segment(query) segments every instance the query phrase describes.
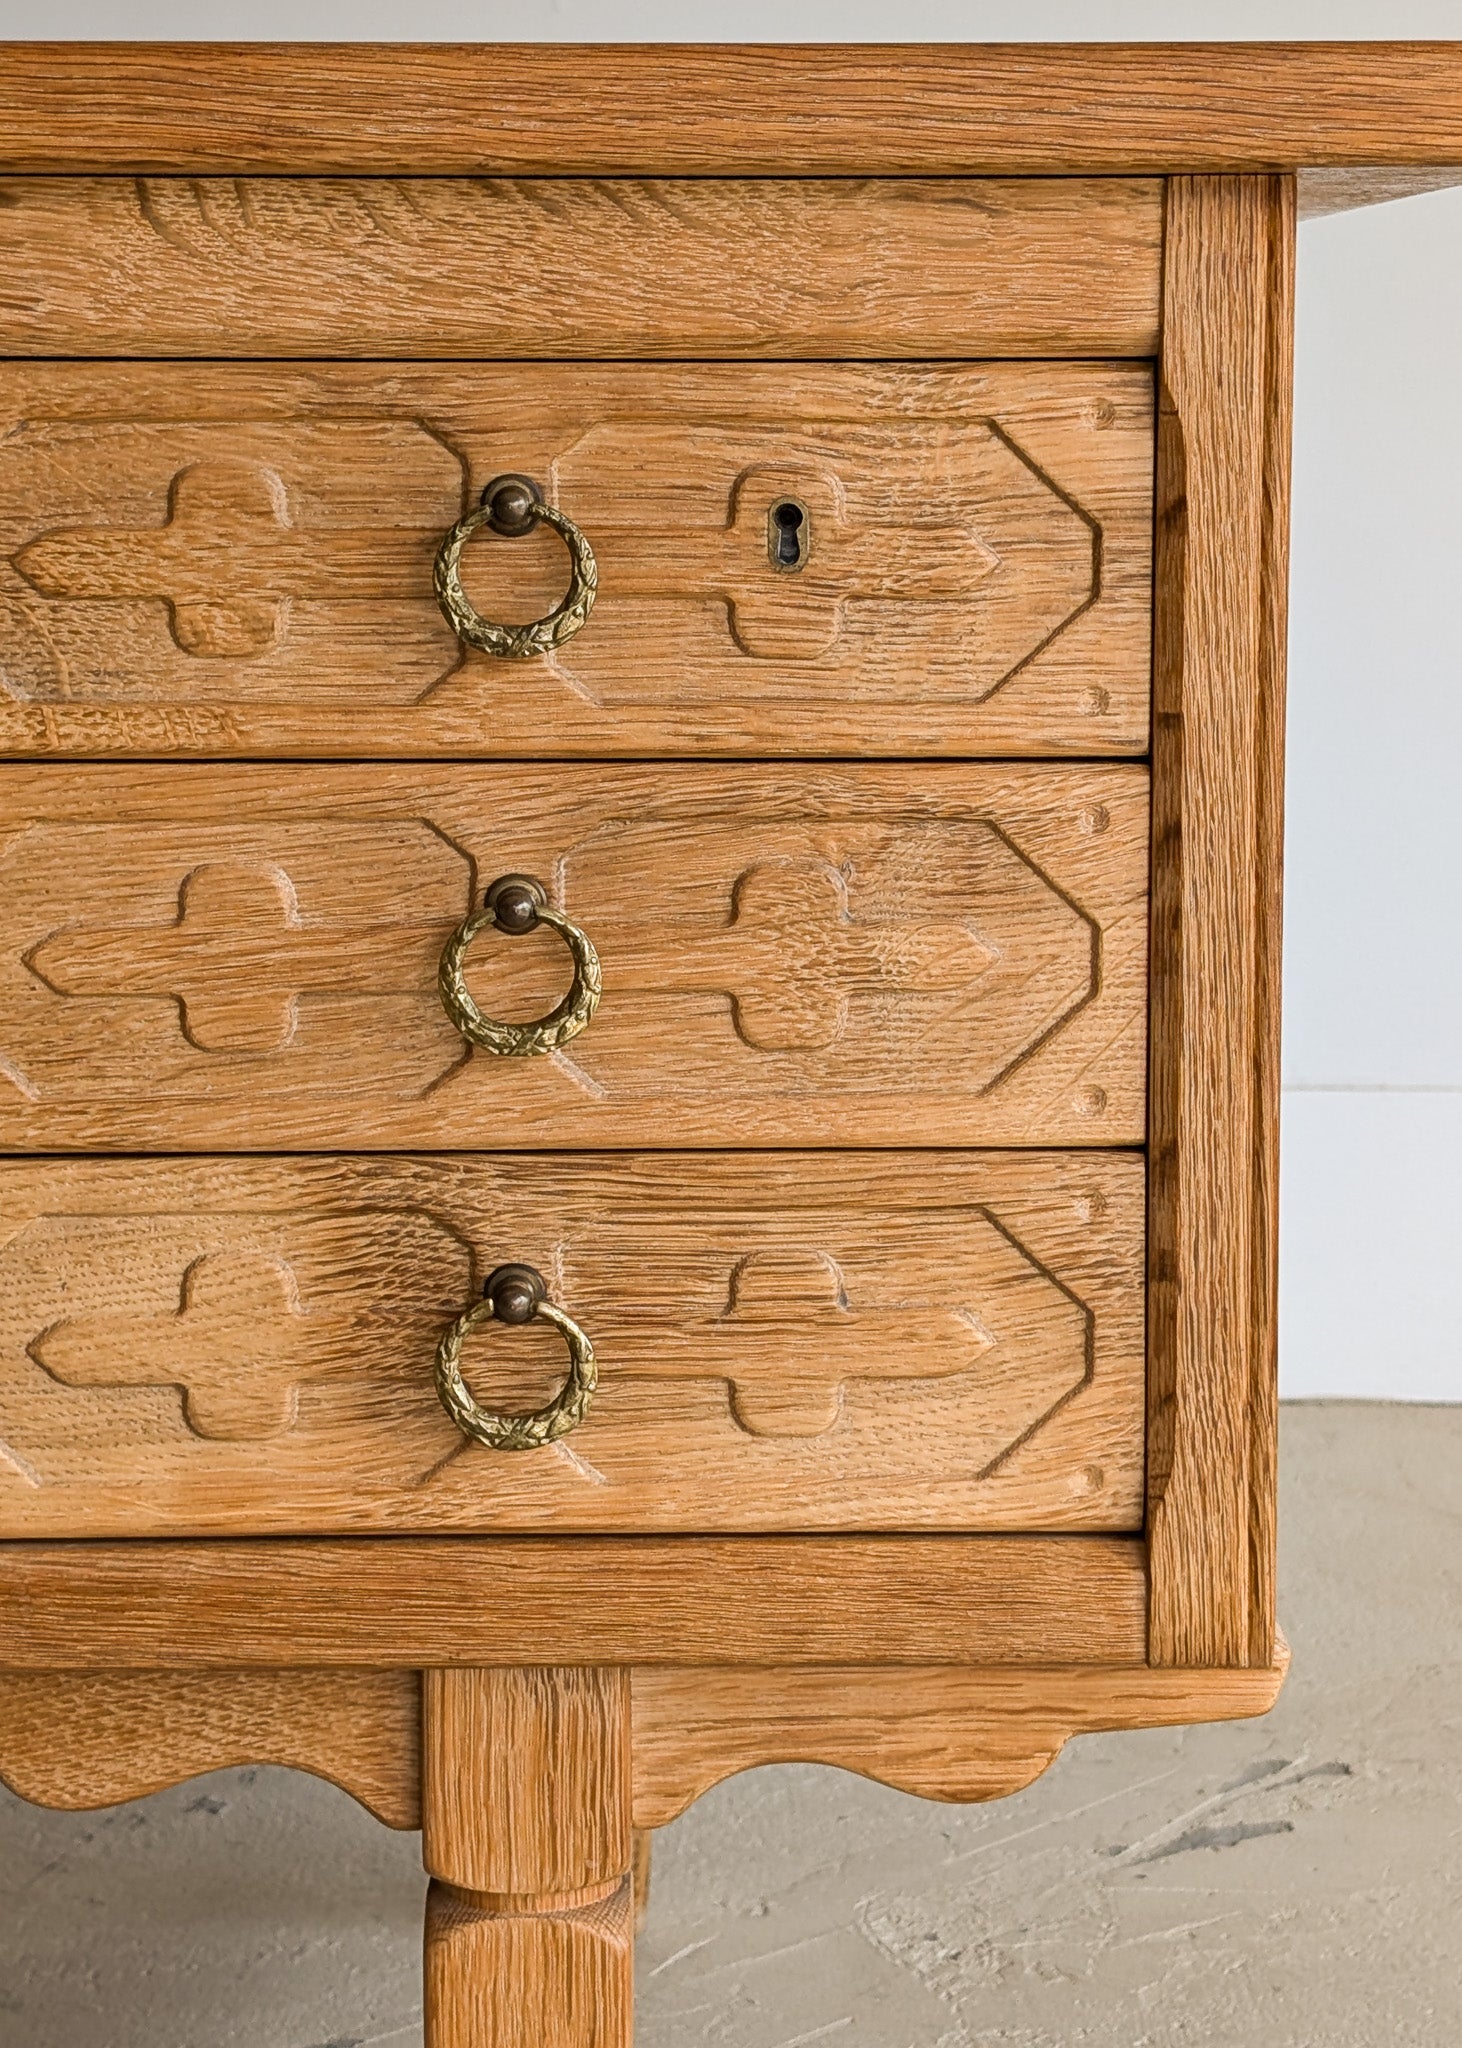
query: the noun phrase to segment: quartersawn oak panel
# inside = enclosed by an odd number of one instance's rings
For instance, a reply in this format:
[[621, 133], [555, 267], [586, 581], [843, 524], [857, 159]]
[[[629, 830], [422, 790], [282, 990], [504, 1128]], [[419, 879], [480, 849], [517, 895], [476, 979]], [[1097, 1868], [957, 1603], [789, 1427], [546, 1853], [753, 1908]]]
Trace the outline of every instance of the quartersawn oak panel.
[[[411, 755], [1140, 754], [1147, 746], [1153, 481], [1151, 369], [1131, 364], [788, 366], [169, 366], [50, 363], [0, 368], [0, 749], [22, 754]], [[514, 663], [461, 648], [432, 596], [432, 560], [443, 534], [494, 475], [527, 471], [586, 532], [600, 561], [600, 597], [587, 627], [549, 658]], [[521, 621], [550, 611], [568, 582], [563, 544], [544, 530], [524, 540], [474, 539], [464, 560], [468, 589], [491, 616]], [[811, 536], [803, 566], [790, 574], [770, 561], [768, 515], [786, 497], [805, 507]]]
[[422, 1690], [416, 1673], [402, 1670], [257, 1669], [233, 1671], [0, 1672], [0, 1779], [24, 1799], [56, 1808], [97, 1808], [137, 1799], [191, 1777], [238, 1765], [279, 1765], [308, 1771], [338, 1784], [389, 1826], [411, 1830], [421, 1825]]
[[[773, 1761], [818, 1761], [853, 1770], [921, 1796], [954, 1801], [982, 1800], [1017, 1790], [1051, 1762], [1069, 1736], [1090, 1731], [1254, 1716], [1271, 1708], [1289, 1661], [1282, 1636], [1267, 1668], [1201, 1670], [1123, 1666], [677, 1667], [642, 1667], [629, 1674], [632, 1706], [634, 1867], [637, 1908], [649, 1886], [649, 1834], [730, 1773]], [[395, 1828], [421, 1825], [421, 1687], [414, 1671], [356, 1669], [286, 1671], [257, 1667], [231, 1671], [11, 1672], [0, 1675], [0, 1777], [23, 1797], [56, 1808], [94, 1808], [129, 1800], [228, 1764], [287, 1764], [331, 1778]], [[499, 1672], [506, 1685], [563, 1676], [536, 1669]], [[438, 1684], [486, 1677], [478, 1672], [425, 1674]]]
[[0, 1546], [0, 1668], [19, 1670], [189, 1669], [335, 1665], [381, 1669], [479, 1665], [775, 1665], [1050, 1663], [1054, 1644], [1069, 1664], [1133, 1666], [1146, 1660], [1146, 1563], [1142, 1540], [1119, 1536], [878, 1535], [874, 1536], [529, 1536], [99, 1543], [21, 1541]]
[[[0, 1536], [124, 1536], [360, 1530], [918, 1528], [1128, 1530], [1142, 1524], [1144, 1168], [1136, 1155], [845, 1154], [539, 1158], [8, 1162], [0, 1171]], [[431, 1372], [437, 1338], [496, 1264], [530, 1261], [595, 1342], [602, 1380], [588, 1419], [558, 1446], [509, 1456], [466, 1442], [439, 1405]], [[536, 1406], [563, 1372], [552, 1332], [492, 1330], [468, 1347], [468, 1381], [488, 1405]]]
[[422, 1675], [423, 1859], [432, 1876], [500, 1910], [543, 1911], [582, 1904], [616, 1889], [632, 1865], [630, 1675], [625, 1669], [574, 1666], [488, 1667], [426, 1670]]
[[1158, 330], [1162, 195], [1158, 179], [812, 180], [781, 177], [769, 180], [293, 179], [27, 178], [6, 183], [0, 208], [0, 348], [6, 355], [548, 358], [1154, 355]]
[[[9, 768], [0, 777], [0, 1140], [15, 1150], [488, 1149], [687, 1146], [1108, 1145], [1141, 1142], [1144, 1118], [1147, 779], [1141, 767], [762, 768]], [[491, 878], [512, 871], [538, 875], [600, 948], [605, 995], [589, 1029], [551, 1057], [509, 1059], [469, 1050], [442, 1009], [436, 979], [441, 946]], [[567, 952], [544, 927], [525, 938], [484, 935], [469, 968], [482, 1007], [501, 1017], [541, 1016], [568, 986]]]
[[714, 1784], [738, 1771], [775, 1762], [829, 1762], [925, 1797], [960, 1802], [1002, 1797], [1019, 1790], [1047, 1768], [1071, 1736], [1099, 1730], [1245, 1718], [1269, 1712], [1288, 1668], [1288, 1646], [1278, 1638], [1268, 1667], [1243, 1670], [937, 1667], [750, 1670], [645, 1668], [633, 1673], [635, 1824], [647, 1830], [667, 1824]]
[[1295, 195], [1291, 178], [1177, 178], [1171, 184], [1159, 472], [1161, 514], [1154, 767], [1150, 1310], [1149, 1531], [1152, 1564], [1151, 1653], [1154, 1664], [1266, 1664], [1275, 1633], [1276, 1367], [1284, 671]]

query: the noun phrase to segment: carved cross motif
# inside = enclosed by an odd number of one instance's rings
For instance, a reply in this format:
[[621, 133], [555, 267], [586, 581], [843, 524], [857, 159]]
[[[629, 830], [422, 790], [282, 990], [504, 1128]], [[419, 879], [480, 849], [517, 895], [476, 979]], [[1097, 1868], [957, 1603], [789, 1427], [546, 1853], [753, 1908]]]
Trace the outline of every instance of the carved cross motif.
[[[670, 1015], [669, 997], [695, 995], [697, 1051], [728, 1026], [758, 1055], [798, 1058], [842, 1087], [885, 1087], [895, 1072], [910, 1085], [988, 1088], [1099, 991], [1100, 935], [1097, 925], [991, 817], [794, 820], [761, 817], [756, 822], [711, 818], [678, 833], [678, 869], [665, 869], [666, 830], [658, 821], [609, 826], [569, 849], [561, 864], [565, 903], [589, 930], [605, 932], [603, 1028], [586, 1033], [573, 1056], [589, 1074], [609, 1077], [609, 1034], [641, 997]], [[645, 874], [666, 875], [652, 915], [645, 915]], [[791, 1068], [771, 1085], [799, 1086]]]
[[740, 878], [735, 892], [733, 933], [735, 965], [732, 991], [738, 1032], [747, 1043], [767, 1052], [812, 1049], [831, 1046], [844, 1031], [851, 997], [879, 989], [954, 993], [965, 990], [985, 970], [993, 956], [964, 923], [951, 919], [898, 922], [855, 921], [850, 914], [846, 881], [836, 868], [821, 863], [788, 861], [754, 866]]
[[303, 1311], [293, 1270], [283, 1259], [245, 1252], [205, 1254], [188, 1267], [175, 1313], [90, 1315], [56, 1322], [29, 1345], [29, 1356], [58, 1382], [71, 1387], [177, 1386], [183, 1390], [184, 1418], [195, 1435], [206, 1439], [263, 1440], [289, 1429], [296, 1418], [300, 1382], [338, 1367], [350, 1350], [350, 1325]]
[[[170, 480], [162, 523], [132, 526], [103, 523], [54, 527], [15, 553], [12, 565], [35, 592], [50, 599], [162, 601], [174, 641], [188, 655], [219, 660], [253, 658], [270, 652], [284, 636], [291, 600], [330, 607], [337, 621], [352, 604], [419, 606], [441, 648], [451, 644], [429, 591], [431, 557], [441, 530], [461, 512], [461, 462], [419, 423], [335, 421], [316, 425], [296, 421], [277, 433], [236, 423], [210, 430], [220, 449], [263, 439], [268, 452], [208, 455], [178, 468]], [[157, 454], [146, 438], [133, 459], [148, 464]], [[200, 429], [171, 430], [197, 445]], [[113, 457], [125, 464], [129, 441]]]
[[[806, 461], [752, 464], [737, 477], [722, 571], [732, 595], [729, 623], [739, 648], [754, 658], [811, 661], [826, 654], [843, 634], [847, 601], [874, 600], [928, 603], [951, 598], [969, 599], [1000, 565], [1000, 557], [976, 534], [967, 518], [939, 516], [936, 501], [916, 520], [888, 506], [870, 518], [866, 504], [850, 514], [846, 484], [829, 464]], [[766, 574], [766, 521], [769, 506], [790, 497], [805, 508], [810, 533], [807, 565], [794, 575]]]
[[181, 649], [194, 655], [249, 657], [267, 651], [277, 636], [280, 599], [299, 583], [301, 537], [293, 532], [287, 488], [276, 470], [254, 461], [213, 459], [184, 468], [171, 480], [165, 524], [140, 530], [94, 526], [56, 530], [37, 539], [15, 557], [15, 566], [31, 585], [46, 597], [162, 598], [167, 604], [173, 638]]
[[[550, 469], [559, 504], [582, 507], [605, 566], [606, 605], [633, 601], [628, 617], [643, 617], [643, 606], [715, 605], [738, 651], [758, 662], [822, 664], [842, 645], [853, 661], [871, 611], [884, 647], [945, 641], [966, 672], [981, 665], [980, 696], [1095, 596], [1099, 556], [1097, 526], [994, 421], [910, 417], [892, 421], [830, 421], [821, 426], [600, 421], [556, 457]], [[805, 552], [794, 573], [782, 573], [769, 557], [768, 518], [788, 499], [802, 509]], [[570, 668], [594, 667], [587, 635], [564, 659]], [[673, 532], [674, 546], [646, 545], [647, 533]], [[972, 607], [978, 616], [979, 649], [970, 646]]]
[[[729, 1380], [735, 1417], [750, 1434], [804, 1439], [823, 1433], [837, 1422], [847, 1381], [940, 1378], [966, 1371], [992, 1342], [971, 1315], [956, 1308], [913, 1303], [856, 1306], [850, 1301], [840, 1265], [827, 1253], [794, 1247], [752, 1253], [734, 1268], [724, 1315], [696, 1335], [705, 1338], [703, 1369]], [[765, 1353], [768, 1363], [756, 1362], [757, 1351]]]
[[302, 920], [291, 877], [274, 863], [206, 863], [189, 872], [180, 887], [176, 922], [169, 926], [76, 928], [56, 934], [31, 951], [26, 963], [46, 986], [63, 995], [171, 997], [180, 1007], [184, 1035], [202, 1052], [258, 1053], [281, 1050], [295, 1034], [298, 995], [313, 988], [339, 993], [369, 993], [397, 988], [411, 975], [410, 943], [401, 923], [341, 926], [337, 921], [313, 926]]
[[965, 993], [996, 957], [963, 920], [950, 917], [909, 915], [899, 918], [853, 916], [845, 874], [827, 860], [794, 857], [762, 861], [743, 872], [734, 884], [730, 925], [709, 937], [646, 925], [629, 933], [634, 950], [606, 964], [606, 987], [725, 993], [730, 996], [736, 1030], [745, 1043], [762, 1052], [823, 1050], [835, 1044], [845, 1030], [852, 1001], [875, 994]]

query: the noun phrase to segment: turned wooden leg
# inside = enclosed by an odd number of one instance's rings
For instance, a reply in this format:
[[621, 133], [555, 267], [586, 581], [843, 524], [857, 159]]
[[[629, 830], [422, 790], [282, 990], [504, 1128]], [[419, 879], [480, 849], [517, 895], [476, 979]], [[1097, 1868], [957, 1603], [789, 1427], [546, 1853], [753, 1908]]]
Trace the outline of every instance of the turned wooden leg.
[[604, 1668], [527, 1667], [434, 1671], [423, 1674], [423, 1834], [425, 1863], [433, 1878], [426, 1907], [425, 2048], [628, 2048], [632, 2038], [633, 1915], [628, 1673]]
[[638, 1935], [643, 1929], [648, 1912], [652, 1872], [652, 1831], [647, 1828], [634, 1831], [632, 1845], [633, 1914], [634, 1931]]

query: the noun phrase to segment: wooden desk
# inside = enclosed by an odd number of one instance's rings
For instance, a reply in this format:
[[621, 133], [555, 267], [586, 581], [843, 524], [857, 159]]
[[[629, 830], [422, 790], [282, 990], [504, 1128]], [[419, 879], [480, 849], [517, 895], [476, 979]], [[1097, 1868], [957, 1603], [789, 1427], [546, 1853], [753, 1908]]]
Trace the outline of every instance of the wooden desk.
[[728, 1772], [779, 1759], [829, 1760], [939, 1799], [987, 1799], [1026, 1785], [1076, 1732], [1263, 1713], [1284, 1676], [1274, 1604], [1274, 1287], [1285, 556], [1295, 213], [1446, 182], [1462, 159], [1462, 45], [623, 49], [24, 44], [0, 52], [0, 668], [0, 1198], [0, 1773], [36, 1801], [104, 1805], [227, 1763], [286, 1762], [336, 1779], [391, 1826], [424, 1829], [429, 2048], [628, 2048], [635, 1892], [651, 1831]]

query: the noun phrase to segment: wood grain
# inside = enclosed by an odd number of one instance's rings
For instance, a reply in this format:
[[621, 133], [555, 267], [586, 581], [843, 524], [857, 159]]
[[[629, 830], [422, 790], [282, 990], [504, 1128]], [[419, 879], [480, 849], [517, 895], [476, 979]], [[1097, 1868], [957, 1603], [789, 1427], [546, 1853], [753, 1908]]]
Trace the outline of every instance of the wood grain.
[[629, 1672], [614, 1668], [530, 1666], [426, 1671], [423, 1675], [423, 1857], [432, 1875], [474, 1895], [477, 1904], [502, 1912], [563, 1910], [616, 1892], [631, 1865]]
[[1283, 667], [1293, 241], [1293, 181], [1278, 179], [1192, 179], [1170, 186], [1160, 447], [1155, 689], [1150, 1274], [1149, 1528], [1152, 1564], [1151, 1658], [1157, 1664], [1265, 1664], [1274, 1635], [1275, 1279]]
[[904, 1536], [355, 1539], [90, 1543], [25, 1542], [0, 1545], [0, 1669], [72, 1670], [314, 1665], [421, 1668], [497, 1664], [1051, 1663], [1138, 1664], [1146, 1654], [1146, 1565], [1141, 1540], [1120, 1537]]
[[[0, 769], [0, 1144], [15, 1150], [509, 1149], [608, 1146], [1111, 1145], [1140, 1141], [1145, 1113], [1147, 814], [1141, 767], [929, 766], [925, 768], [480, 768]], [[539, 875], [600, 949], [605, 996], [592, 1025], [563, 1052], [525, 1060], [470, 1053], [438, 999], [441, 948], [488, 881], [508, 871]], [[545, 1014], [568, 986], [564, 947], [543, 927], [524, 938], [487, 934], [474, 950], [470, 979], [484, 1009], [513, 1019]]]
[[307, 180], [13, 179], [0, 195], [0, 346], [7, 355], [201, 357], [244, 357], [569, 358], [1148, 356], [1156, 352], [1162, 199], [1158, 180], [933, 181], [891, 180]]
[[[51, 364], [0, 365], [0, 750], [18, 754], [466, 756], [866, 754], [1139, 754], [1148, 743], [1154, 382], [1145, 364], [491, 366]], [[530, 473], [589, 536], [600, 566], [599, 598], [587, 627], [549, 658], [510, 662], [461, 648], [432, 596], [432, 560], [443, 535], [493, 476]], [[475, 603], [500, 620], [539, 618], [556, 606], [568, 581], [564, 547], [544, 529], [523, 540], [474, 539], [463, 570]], [[769, 514], [787, 496], [807, 512], [804, 565], [788, 574], [770, 561]]]
[[[367, 1530], [984, 1529], [1137, 1530], [1143, 1521], [1144, 1253], [1142, 1160], [1126, 1155], [777, 1154], [772, 1156], [0, 1162], [0, 1536], [239, 1535]], [[439, 1404], [431, 1371], [437, 1340], [495, 1266], [511, 1259], [534, 1264], [595, 1344], [601, 1382], [588, 1418], [558, 1446], [507, 1456], [467, 1442]], [[562, 1343], [548, 1330], [486, 1332], [468, 1347], [466, 1374], [480, 1401], [504, 1410], [539, 1405], [564, 1374]]]
[[1018, 1791], [1048, 1767], [1069, 1737], [1087, 1732], [1250, 1717], [1270, 1711], [1284, 1678], [1289, 1655], [1281, 1641], [1268, 1668], [1239, 1671], [1061, 1667], [1010, 1669], [938, 1667], [898, 1669], [641, 1669], [633, 1675], [635, 1824], [642, 1829], [665, 1825], [714, 1784], [742, 1769], [778, 1762], [831, 1763], [923, 1797], [958, 1802], [986, 1800]]
[[10, 43], [0, 63], [0, 164], [15, 171], [217, 173], [712, 175], [1262, 171], [1295, 164], [1462, 163], [1462, 70], [1455, 41], [1346, 42], [866, 45], [542, 45]]
[[632, 1856], [631, 1873], [634, 1934], [638, 1937], [643, 1931], [648, 1915], [652, 1884], [653, 1832], [647, 1828], [635, 1828], [632, 1837]]
[[330, 1779], [393, 1828], [420, 1827], [420, 1687], [413, 1671], [289, 1669], [0, 1673], [0, 1779], [23, 1798], [48, 1807], [92, 1809], [132, 1800], [195, 1776], [237, 1765], [284, 1765]]
[[1298, 171], [1296, 178], [1296, 213], [1298, 222], [1461, 185], [1462, 164], [1444, 167], [1412, 168], [1344, 167]]
[[[978, 1801], [1014, 1791], [1047, 1766], [1068, 1738], [1084, 1732], [1247, 1717], [1269, 1711], [1289, 1666], [1288, 1646], [1278, 1637], [1268, 1667], [1226, 1671], [1117, 1666], [645, 1667], [632, 1674], [634, 1835], [631, 1850], [637, 1916], [648, 1896], [651, 1834], [725, 1776], [771, 1761], [836, 1764], [922, 1797]], [[13, 1673], [0, 1677], [0, 1777], [21, 1796], [49, 1807], [94, 1808], [132, 1799], [225, 1765], [283, 1763], [331, 1778], [394, 1827], [421, 1824], [419, 1686], [414, 1672], [245, 1670]], [[563, 1797], [551, 1759], [540, 1752], [533, 1772], [506, 1787], [541, 1825], [513, 1832], [512, 1862], [497, 1832], [483, 1838], [489, 1864], [459, 1868], [519, 1885], [528, 1870], [566, 1891], [583, 1870], [606, 1868], [619, 1856], [621, 1806], [580, 1802], [580, 1812], [599, 1812], [588, 1864], [567, 1869], [561, 1845], [573, 1835], [549, 1809]], [[545, 1673], [519, 1670], [426, 1673], [453, 1743], [442, 1748], [441, 1798], [459, 1809], [476, 1771], [497, 1786], [511, 1748], [499, 1715], [460, 1710], [484, 1683], [509, 1696], [512, 1723], [549, 1689]], [[622, 1678], [591, 1669], [552, 1674], [559, 1698], [580, 1687], [588, 1703], [621, 1697]], [[623, 1773], [622, 1729], [607, 1754]], [[528, 1717], [543, 1752], [543, 1717]], [[568, 1716], [582, 1733], [583, 1710]]]
[[433, 1883], [427, 1901], [424, 1991], [424, 2048], [630, 2048], [633, 2028], [633, 1886], [628, 1876], [611, 1897], [575, 1910], [509, 1914], [486, 1911], [449, 1886]]

